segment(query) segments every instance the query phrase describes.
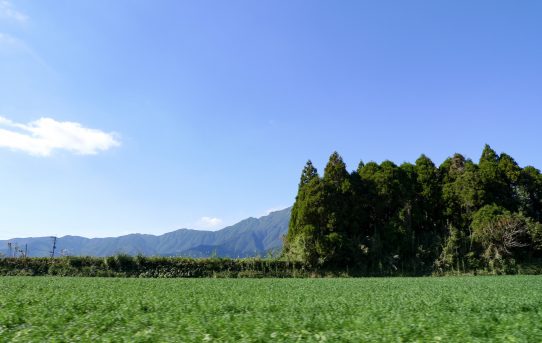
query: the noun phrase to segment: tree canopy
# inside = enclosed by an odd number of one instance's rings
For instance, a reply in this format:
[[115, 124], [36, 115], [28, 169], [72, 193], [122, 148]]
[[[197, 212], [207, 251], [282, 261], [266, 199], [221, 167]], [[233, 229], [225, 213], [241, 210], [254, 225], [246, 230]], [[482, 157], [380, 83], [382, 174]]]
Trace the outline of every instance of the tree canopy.
[[384, 274], [397, 272], [420, 273], [439, 271], [463, 271], [485, 269], [499, 272], [523, 262], [542, 260], [542, 176], [539, 170], [531, 166], [521, 168], [512, 157], [504, 153], [498, 154], [487, 144], [477, 164], [458, 153], [447, 159], [438, 167], [424, 154], [413, 163], [404, 163], [399, 166], [390, 161], [360, 163], [356, 171], [349, 173], [343, 160], [337, 152], [332, 153], [321, 177], [309, 160], [303, 170], [283, 252], [288, 258], [305, 262], [317, 267], [342, 268], [354, 268], [372, 274]]

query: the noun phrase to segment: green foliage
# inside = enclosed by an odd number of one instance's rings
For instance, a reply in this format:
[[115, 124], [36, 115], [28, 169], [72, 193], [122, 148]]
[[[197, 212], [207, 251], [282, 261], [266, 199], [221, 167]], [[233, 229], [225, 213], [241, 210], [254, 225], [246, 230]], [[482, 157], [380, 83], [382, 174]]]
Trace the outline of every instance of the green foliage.
[[42, 278], [16, 277], [0, 278], [0, 341], [9, 342], [302, 342], [542, 342], [542, 276], [515, 276], [509, 277], [399, 278], [264, 279], [174, 279]]
[[538, 250], [542, 250], [542, 224], [531, 219], [527, 219], [527, 223], [528, 223], [527, 229], [532, 241], [533, 247]]
[[462, 249], [462, 244], [461, 244], [464, 240], [463, 234], [458, 230], [454, 227], [452, 225], [449, 229], [449, 235], [446, 237], [441, 254], [435, 262], [436, 271], [439, 273], [443, 273], [447, 271], [460, 271], [464, 272], [465, 270], [464, 266], [459, 258], [461, 256], [460, 252]]
[[472, 223], [472, 239], [481, 245], [483, 252], [482, 256], [492, 270], [497, 271], [515, 264], [515, 258], [518, 254], [518, 250], [529, 246], [529, 220], [522, 215], [517, 213], [512, 213], [502, 207], [493, 204], [484, 206], [474, 215]]
[[538, 169], [529, 166], [521, 170], [516, 191], [520, 211], [524, 212], [528, 216], [538, 222], [542, 222], [542, 175]]
[[478, 164], [460, 154], [452, 155], [438, 169], [429, 158], [423, 155], [414, 164], [406, 163], [398, 166], [391, 161], [360, 163], [357, 170], [349, 174], [340, 155], [336, 151], [331, 155], [323, 177], [319, 176], [310, 161], [304, 169], [285, 242], [284, 256], [318, 267], [362, 270], [369, 274], [392, 275], [399, 273], [427, 274], [435, 271], [504, 270], [515, 271], [517, 263], [528, 263], [542, 257], [542, 174], [533, 167], [520, 168], [511, 156], [503, 153], [499, 155], [486, 144]]
[[323, 208], [324, 210], [324, 186], [316, 171], [312, 166], [312, 164], [309, 160], [302, 174], [297, 197], [293, 207], [287, 235], [284, 244], [284, 254], [290, 259], [303, 261], [313, 266], [317, 265], [318, 261], [318, 257], [316, 249], [316, 244], [325, 226]]
[[22, 259], [18, 258], [0, 258], [0, 275], [69, 276], [85, 276], [94, 277], [99, 276], [171, 278], [178, 277], [237, 277], [251, 275], [258, 275], [268, 277], [288, 277], [305, 276], [308, 271], [308, 266], [302, 263], [284, 260], [251, 258], [241, 259], [214, 258], [200, 259], [168, 257], [145, 257], [141, 255], [133, 256], [120, 254], [104, 258], [92, 257], [31, 258]]

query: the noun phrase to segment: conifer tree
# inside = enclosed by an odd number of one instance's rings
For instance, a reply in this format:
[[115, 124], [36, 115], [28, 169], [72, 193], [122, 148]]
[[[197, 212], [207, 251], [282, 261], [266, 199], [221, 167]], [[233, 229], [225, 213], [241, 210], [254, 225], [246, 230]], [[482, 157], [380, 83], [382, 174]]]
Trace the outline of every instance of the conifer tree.
[[513, 158], [507, 154], [503, 153], [499, 156], [498, 166], [500, 181], [500, 186], [499, 203], [506, 208], [515, 212], [520, 208], [520, 194], [518, 193], [519, 187], [519, 181], [521, 174], [521, 169]]
[[497, 204], [499, 205], [503, 204], [503, 195], [505, 186], [504, 181], [499, 169], [499, 156], [490, 146], [486, 144], [479, 161], [479, 173], [480, 179], [483, 185], [484, 192], [484, 196], [482, 200], [483, 205]]
[[442, 189], [439, 178], [438, 170], [433, 162], [426, 155], [422, 155], [416, 160], [415, 169], [417, 178], [414, 183], [418, 184], [414, 218], [417, 248], [417, 253], [420, 260], [428, 267], [439, 254], [438, 244], [445, 233], [445, 224], [443, 220], [442, 207]]
[[316, 169], [310, 160], [309, 160], [303, 169], [295, 202], [292, 211], [289, 225], [289, 229], [284, 242], [284, 254], [290, 258], [303, 261], [313, 265], [317, 264], [316, 244], [320, 231], [322, 231], [323, 222], [321, 216], [323, 205], [323, 200], [324, 193], [321, 180]]
[[324, 231], [318, 241], [317, 249], [322, 263], [333, 264], [337, 265], [350, 263], [352, 255], [351, 253], [352, 247], [349, 238], [354, 231], [353, 227], [353, 216], [352, 212], [353, 204], [352, 198], [353, 192], [350, 175], [342, 158], [336, 151], [330, 157], [324, 172], [323, 180], [325, 191], [325, 200], [324, 214], [326, 223]]

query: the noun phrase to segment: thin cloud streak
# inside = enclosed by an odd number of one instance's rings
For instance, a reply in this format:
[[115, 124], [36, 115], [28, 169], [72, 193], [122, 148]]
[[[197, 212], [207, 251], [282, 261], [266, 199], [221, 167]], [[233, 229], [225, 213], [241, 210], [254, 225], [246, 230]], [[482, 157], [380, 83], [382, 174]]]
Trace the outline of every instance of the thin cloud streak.
[[54, 70], [30, 47], [22, 40], [18, 38], [8, 34], [0, 32], [0, 52], [2, 52], [2, 48], [8, 51], [17, 51], [22, 54], [26, 54], [34, 60], [38, 64], [44, 68], [49, 72], [53, 74], [56, 74]]
[[14, 8], [14, 7], [11, 2], [12, 1], [4, 0], [0, 0], [0, 18], [5, 18], [16, 21], [17, 22], [22, 24], [26, 23], [29, 19], [29, 17], [25, 14]]

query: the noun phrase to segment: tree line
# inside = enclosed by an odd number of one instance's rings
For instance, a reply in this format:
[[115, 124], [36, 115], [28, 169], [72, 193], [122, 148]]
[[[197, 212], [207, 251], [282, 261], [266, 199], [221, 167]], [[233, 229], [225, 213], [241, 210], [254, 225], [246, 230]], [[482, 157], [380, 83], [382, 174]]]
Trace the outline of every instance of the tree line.
[[399, 166], [390, 161], [360, 163], [356, 171], [348, 172], [341, 156], [336, 152], [331, 155], [322, 177], [310, 161], [304, 166], [284, 245], [284, 255], [290, 259], [304, 262], [315, 268], [329, 268], [350, 269], [372, 274], [459, 272], [482, 270], [494, 272], [517, 272], [518, 266], [542, 261], [542, 176], [539, 170], [531, 166], [521, 168], [512, 157], [504, 153], [498, 154], [486, 144], [478, 164], [458, 153], [447, 159], [438, 167], [424, 154], [414, 164], [404, 163]]

